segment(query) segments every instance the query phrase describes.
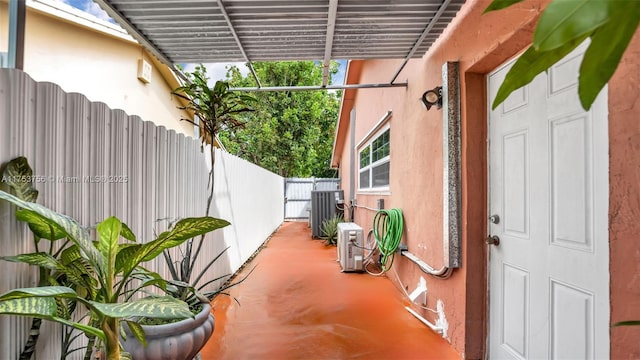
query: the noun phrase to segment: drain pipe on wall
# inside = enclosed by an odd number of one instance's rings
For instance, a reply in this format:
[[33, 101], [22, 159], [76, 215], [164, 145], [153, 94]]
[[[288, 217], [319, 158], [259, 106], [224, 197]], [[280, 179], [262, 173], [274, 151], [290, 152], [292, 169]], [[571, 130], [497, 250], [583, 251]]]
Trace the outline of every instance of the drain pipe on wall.
[[[425, 318], [409, 306], [405, 306], [406, 310], [421, 322], [435, 332], [439, 333], [443, 338], [447, 339], [448, 323], [444, 311], [444, 303], [439, 298], [437, 301], [437, 306], [436, 310], [431, 309], [426, 307], [427, 297], [427, 291], [426, 280], [421, 276], [417, 287], [410, 295], [402, 285], [402, 282], [397, 273], [398, 272], [394, 272], [404, 294], [411, 301], [412, 305], [418, 305], [420, 308], [425, 309], [437, 314], [438, 318], [434, 324]], [[422, 302], [424, 305], [416, 303], [417, 298], [422, 298]]]
[[427, 274], [431, 275], [438, 278], [445, 279], [451, 276], [453, 269], [446, 266], [444, 266], [437, 270], [432, 267], [427, 263], [419, 258], [415, 255], [407, 250], [406, 246], [401, 246], [400, 250], [400, 254], [415, 263], [421, 270]]
[[445, 336], [445, 331], [443, 327], [442, 326], [438, 326], [433, 324], [419, 314], [408, 306], [405, 306], [405, 309], [420, 321], [428, 327], [435, 332], [439, 333], [440, 335]]
[[356, 174], [355, 167], [355, 136], [356, 114], [356, 110], [357, 109], [353, 108], [350, 113], [350, 152], [349, 187], [350, 207], [349, 220], [354, 222], [354, 209], [356, 205], [355, 188], [355, 178]]

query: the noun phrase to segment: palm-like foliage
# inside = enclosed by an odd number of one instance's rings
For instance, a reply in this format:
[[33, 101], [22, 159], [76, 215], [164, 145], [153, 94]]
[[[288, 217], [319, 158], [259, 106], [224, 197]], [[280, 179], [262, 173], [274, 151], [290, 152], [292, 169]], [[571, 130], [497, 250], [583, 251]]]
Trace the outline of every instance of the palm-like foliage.
[[191, 258], [186, 254], [182, 254], [181, 261], [174, 261], [171, 255], [168, 251], [164, 252], [166, 263], [173, 280], [168, 280], [166, 288], [163, 289], [165, 293], [184, 301], [193, 309], [200, 303], [208, 303], [212, 301], [215, 296], [222, 293], [229, 295], [224, 291], [245, 281], [255, 268], [255, 267], [248, 272], [243, 279], [235, 282], [225, 282], [225, 284], [211, 291], [204, 290], [207, 286], [219, 280], [231, 277], [231, 274], [220, 275], [206, 280], [203, 284], [201, 282], [208, 271], [226, 252], [230, 247], [226, 247], [205, 265], [195, 278], [191, 282], [190, 275], [193, 269]]
[[[50, 228], [52, 232], [63, 234], [73, 245], [64, 250], [59, 259], [44, 253], [21, 254], [10, 259], [58, 271], [65, 274], [76, 289], [65, 286], [48, 286], [32, 288], [15, 289], [0, 295], [0, 314], [7, 314], [34, 317], [58, 322], [80, 330], [103, 341], [108, 360], [121, 359], [119, 336], [121, 319], [127, 321], [140, 341], [144, 343], [141, 327], [133, 320], [139, 317], [180, 319], [193, 316], [186, 303], [170, 296], [158, 297], [148, 297], [137, 300], [123, 301], [127, 284], [141, 273], [148, 279], [138, 289], [148, 286], [166, 287], [166, 281], [157, 274], [144, 270], [139, 264], [155, 258], [166, 249], [177, 246], [194, 237], [228, 225], [226, 221], [209, 217], [187, 218], [179, 221], [169, 230], [159, 235], [156, 239], [146, 243], [136, 243], [135, 236], [128, 227], [115, 217], [109, 217], [96, 227], [97, 239], [91, 240], [88, 231], [72, 218], [57, 213], [41, 205], [25, 201], [0, 190], [0, 198], [19, 207], [19, 220], [27, 222], [31, 228]], [[60, 316], [59, 301], [71, 301], [83, 303], [90, 311], [91, 317], [88, 325], [75, 322]]]
[[[205, 215], [208, 215], [213, 196], [214, 189], [213, 185], [214, 175], [215, 155], [214, 150], [217, 136], [220, 131], [232, 132], [237, 128], [244, 126], [244, 123], [240, 117], [242, 113], [253, 111], [251, 104], [256, 100], [252, 97], [242, 93], [229, 91], [229, 83], [224, 81], [217, 81], [213, 87], [209, 87], [206, 69], [203, 65], [198, 65], [193, 73], [187, 73], [188, 83], [175, 89], [173, 94], [187, 101], [187, 105], [177, 108], [191, 112], [196, 116], [197, 122], [184, 118], [180, 120], [189, 122], [200, 128], [200, 136], [202, 144], [210, 143], [211, 169], [209, 176], [209, 192]], [[193, 259], [197, 259], [197, 251]]]
[[[195, 122], [189, 119], [181, 119], [191, 123], [200, 128], [200, 137], [202, 144], [210, 144], [210, 157], [211, 161], [209, 174], [208, 193], [205, 215], [209, 214], [214, 192], [215, 144], [217, 140], [217, 135], [221, 132], [232, 132], [236, 129], [245, 126], [241, 114], [253, 111], [252, 104], [256, 101], [253, 97], [243, 93], [230, 91], [229, 83], [224, 81], [216, 81], [213, 87], [209, 87], [206, 69], [203, 65], [197, 65], [193, 73], [185, 73], [188, 81], [185, 85], [174, 89], [173, 94], [185, 100], [188, 104], [179, 108], [193, 113], [197, 119]], [[217, 257], [209, 261], [200, 274], [192, 274], [204, 242], [204, 236], [200, 236], [199, 239], [190, 239], [181, 250], [181, 258], [173, 258], [170, 253], [165, 251], [165, 259], [173, 279], [172, 283], [175, 287], [168, 288], [171, 294], [181, 299], [195, 301], [194, 294], [212, 282], [222, 279], [228, 275], [207, 280], [204, 284], [198, 285], [206, 271], [224, 252], [220, 253]], [[201, 295], [210, 298], [220, 290]], [[192, 276], [196, 277], [192, 281]]]
[[203, 143], [213, 143], [219, 131], [231, 131], [245, 124], [238, 115], [243, 113], [253, 111], [251, 104], [256, 101], [253, 97], [239, 92], [229, 91], [229, 83], [224, 81], [216, 81], [213, 87], [209, 87], [206, 69], [203, 65], [198, 65], [193, 73], [186, 74], [189, 81], [186, 85], [176, 88], [173, 94], [187, 101], [187, 105], [178, 108], [193, 113], [198, 119], [198, 123], [188, 119], [181, 119], [201, 128], [200, 136]]

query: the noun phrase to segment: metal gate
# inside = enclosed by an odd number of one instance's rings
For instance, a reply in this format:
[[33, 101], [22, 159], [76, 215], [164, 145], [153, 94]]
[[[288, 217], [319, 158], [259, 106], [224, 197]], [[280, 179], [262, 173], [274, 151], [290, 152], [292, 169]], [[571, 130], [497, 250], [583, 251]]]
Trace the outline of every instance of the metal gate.
[[311, 206], [311, 191], [316, 190], [335, 190], [339, 188], [340, 179], [336, 178], [287, 178], [285, 181], [285, 220], [299, 220], [308, 219]]

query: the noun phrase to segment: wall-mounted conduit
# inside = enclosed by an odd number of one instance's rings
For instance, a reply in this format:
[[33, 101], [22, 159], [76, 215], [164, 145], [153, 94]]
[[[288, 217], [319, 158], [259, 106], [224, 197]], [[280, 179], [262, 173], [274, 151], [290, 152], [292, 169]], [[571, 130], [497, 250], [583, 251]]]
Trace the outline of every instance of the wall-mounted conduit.
[[444, 266], [450, 268], [459, 268], [461, 264], [461, 243], [460, 234], [461, 212], [461, 159], [460, 104], [459, 62], [446, 62], [442, 67], [443, 86], [442, 90], [443, 96], [443, 213], [443, 230]]
[[406, 250], [402, 250], [401, 255], [407, 258], [413, 262], [424, 272], [435, 277], [442, 278], [448, 278], [454, 269], [444, 266], [439, 269], [435, 269], [425, 262], [417, 257], [417, 256]]
[[444, 264], [440, 269], [436, 269], [405, 249], [400, 251], [401, 255], [412, 261], [424, 272], [438, 278], [447, 278], [452, 274], [453, 269], [461, 266], [460, 216], [461, 206], [461, 158], [460, 127], [459, 66], [458, 62], [448, 62], [443, 65], [442, 72], [443, 118], [443, 238]]

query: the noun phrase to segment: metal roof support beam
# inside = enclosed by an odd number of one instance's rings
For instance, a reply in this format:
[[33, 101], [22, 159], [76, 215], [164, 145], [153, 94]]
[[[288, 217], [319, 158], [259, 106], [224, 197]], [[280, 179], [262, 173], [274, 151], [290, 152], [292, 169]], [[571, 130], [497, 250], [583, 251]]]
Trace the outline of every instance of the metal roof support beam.
[[247, 92], [258, 91], [306, 91], [329, 90], [363, 89], [370, 88], [379, 88], [402, 87], [407, 87], [408, 83], [391, 83], [369, 84], [353, 84], [339, 85], [317, 86], [287, 86], [265, 87], [251, 88], [249, 87], [233, 88], [228, 89], [231, 91], [243, 91]]
[[106, 11], [108, 15], [121, 25], [124, 29], [149, 51], [159, 60], [166, 65], [173, 68], [173, 62], [159, 49], [152, 43], [121, 13], [111, 5], [111, 1], [101, 0], [94, 0], [102, 9]]
[[259, 88], [262, 87], [261, 83], [245, 50], [242, 43], [239, 38], [223, 3], [222, 0], [217, 0], [218, 6], [227, 23], [229, 30], [234, 38], [236, 42], [239, 49], [248, 65], [249, 68]]
[[26, 11], [26, 0], [16, 0], [10, 1], [9, 8], [9, 27], [8, 62], [7, 67], [23, 70], [24, 60], [25, 27]]
[[333, 43], [334, 35], [338, 4], [338, 0], [330, 0], [329, 5], [327, 21], [327, 30], [325, 44], [325, 48], [323, 66], [323, 75], [322, 86], [325, 87], [328, 85], [330, 65]]
[[411, 49], [394, 75], [390, 81], [390, 83], [394, 83], [397, 78], [407, 63], [412, 57], [426, 37], [431, 31], [436, 24], [440, 17], [448, 7], [451, 0], [444, 0], [435, 15], [431, 19], [429, 23], [421, 35]]

